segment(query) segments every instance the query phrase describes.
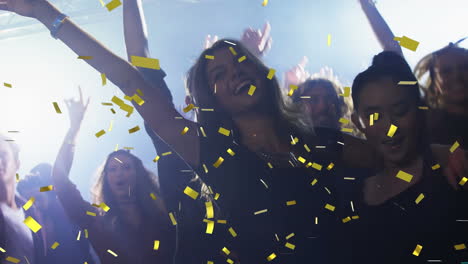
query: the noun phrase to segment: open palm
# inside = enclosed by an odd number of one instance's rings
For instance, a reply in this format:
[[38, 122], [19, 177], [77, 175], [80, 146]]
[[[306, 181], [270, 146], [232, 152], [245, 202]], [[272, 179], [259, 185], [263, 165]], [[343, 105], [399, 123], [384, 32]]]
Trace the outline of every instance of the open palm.
[[84, 101], [81, 88], [79, 88], [79, 92], [80, 96], [79, 100], [74, 100], [73, 98], [71, 99], [65, 100], [66, 105], [68, 109], [70, 121], [70, 126], [73, 128], [79, 128], [83, 119], [85, 113], [89, 104], [90, 100], [89, 97], [86, 102], [86, 104]]

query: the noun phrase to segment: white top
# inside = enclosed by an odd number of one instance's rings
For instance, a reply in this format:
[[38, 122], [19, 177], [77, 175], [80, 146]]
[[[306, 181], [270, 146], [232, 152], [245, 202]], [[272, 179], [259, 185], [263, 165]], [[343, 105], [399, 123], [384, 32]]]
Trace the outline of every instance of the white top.
[[[20, 208], [16, 210], [12, 209], [8, 205], [4, 203], [0, 203], [0, 209], [3, 215], [5, 225], [6, 243], [5, 248], [7, 256], [10, 256], [21, 260], [21, 263], [28, 263], [24, 260], [26, 256], [30, 264], [34, 264], [34, 254], [35, 256], [33, 238], [32, 231], [23, 223], [25, 219], [24, 211]], [[7, 263], [5, 259], [3, 263]]]

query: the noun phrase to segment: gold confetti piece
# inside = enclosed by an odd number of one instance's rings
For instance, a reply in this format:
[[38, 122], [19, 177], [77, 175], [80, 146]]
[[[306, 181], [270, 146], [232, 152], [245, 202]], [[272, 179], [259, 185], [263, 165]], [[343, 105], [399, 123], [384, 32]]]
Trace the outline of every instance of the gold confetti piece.
[[116, 144], [115, 150], [113, 151], [117, 151], [119, 148], [119, 144]]
[[236, 237], [237, 235], [237, 234], [233, 228], [231, 226], [228, 230], [233, 237]]
[[348, 223], [347, 222], [351, 221], [351, 217], [348, 216], [348, 217], [342, 219], [343, 224], [344, 223]]
[[371, 114], [369, 118], [369, 126], [373, 126], [374, 124], [374, 114]]
[[374, 113], [374, 121], [377, 121], [379, 118], [379, 113]]
[[421, 251], [423, 247], [422, 246], [418, 244], [412, 254], [415, 256], [419, 256]]
[[296, 145], [299, 141], [300, 140], [296, 137], [292, 139], [291, 144], [292, 145]]
[[305, 99], [309, 99], [312, 97], [310, 96], [302, 96], [300, 98]]
[[313, 186], [319, 181], [316, 179], [314, 179], [311, 183], [312, 187]]
[[206, 165], [204, 164], [202, 164], [202, 165], [204, 169], [205, 173], [208, 173], [208, 169]]
[[246, 56], [243, 56], [239, 58], [238, 61], [240, 63], [244, 61], [245, 59], [246, 61]]
[[329, 170], [333, 169], [334, 165], [334, 163], [330, 163], [327, 167], [326, 169]]
[[132, 97], [133, 101], [135, 101], [136, 104], [140, 106], [144, 104], [145, 102], [138, 94], [134, 94]]
[[106, 102], [102, 102], [101, 104], [107, 106], [111, 106], [114, 104]]
[[229, 47], [229, 49], [234, 56], [238, 55], [237, 54], [237, 53], [233, 47]]
[[287, 236], [286, 235], [286, 240], [287, 240], [293, 237], [294, 236], [296, 235], [293, 233], [292, 233], [290, 234]]
[[356, 215], [351, 217], [353, 218], [351, 219], [356, 220], [360, 218], [358, 217], [360, 216]]
[[393, 137], [397, 130], [397, 126], [396, 126], [392, 124], [391, 125], [387, 133], [388, 138], [389, 137]]
[[170, 150], [169, 152], [165, 152], [160, 155], [164, 156], [167, 156], [172, 154], [172, 153]]
[[16, 263], [15, 264], [20, 262], [20, 259], [15, 258], [10, 256], [9, 255], [6, 259], [6, 261], [8, 261], [12, 263]]
[[42, 227], [35, 219], [30, 216], [23, 221], [24, 225], [25, 224], [35, 233], [37, 233]]
[[315, 217], [315, 224], [318, 225], [318, 217]]
[[214, 264], [214, 262], [212, 261], [208, 261], [207, 264]]
[[60, 244], [58, 242], [54, 242], [52, 246], [51, 245], [51, 249], [55, 250]]
[[412, 179], [414, 177], [410, 174], [400, 170], [397, 174], [396, 177], [409, 183]]
[[1, 247], [0, 248], [0, 252], [5, 253], [7, 252]]
[[275, 232], [275, 237], [278, 242], [280, 241], [278, 236]]
[[[160, 70], [159, 60], [157, 59], [143, 57], [135, 56], [131, 56], [131, 62], [133, 66], [139, 67], [153, 69]], [[115, 1], [117, 0], [112, 0]]]
[[312, 168], [317, 169], [315, 170], [321, 171], [322, 167], [323, 166], [319, 164], [314, 162], [313, 164], [312, 162]]
[[115, 257], [119, 256], [114, 252], [112, 250], [108, 249], [107, 252]]
[[344, 180], [355, 180], [355, 178], [353, 177], [344, 177]]
[[160, 158], [160, 157], [158, 154], [153, 160], [153, 162], [157, 162]]
[[187, 127], [185, 127], [181, 133], [181, 135], [184, 135], [188, 132], [189, 128]]
[[276, 254], [274, 253], [273, 253], [266, 258], [268, 259], [266, 260], [271, 261], [276, 258]]
[[217, 168], [223, 163], [224, 159], [221, 157], [219, 157], [217, 161], [212, 165], [216, 168]]
[[31, 206], [32, 206], [35, 201], [35, 199], [36, 198], [32, 197], [23, 205], [23, 209], [26, 211], [29, 210]]
[[105, 130], [101, 130], [94, 135], [98, 138], [106, 133]]
[[226, 129], [222, 127], [220, 127], [218, 131], [218, 133], [219, 133], [225, 136], [229, 136], [231, 131]]
[[103, 73], [101, 73], [102, 86], [105, 86], [107, 82], [107, 79], [105, 74]]
[[20, 181], [20, 177], [18, 173], [16, 173], [16, 182], [18, 183]]
[[88, 211], [86, 211], [86, 214], [92, 216], [96, 216], [96, 213]]
[[455, 142], [450, 148], [450, 152], [453, 153], [460, 145], [457, 140], [456, 142], [455, 140]]
[[144, 96], [144, 95], [140, 89], [136, 89], [137, 94], [142, 97]]
[[304, 148], [305, 148], [307, 152], [311, 152], [311, 151], [307, 144], [304, 144]]
[[169, 216], [171, 221], [174, 226], [177, 225], [177, 222], [172, 212], [168, 214], [170, 215]]
[[294, 250], [295, 249], [295, 245], [288, 242], [285, 244], [285, 247], [290, 248], [288, 249]]
[[200, 126], [200, 130], [203, 136], [203, 137], [207, 137], [205, 132], [203, 128], [203, 127]]
[[114, 120], [111, 120], [110, 125], [108, 131], [109, 132], [111, 132], [113, 127]]
[[341, 128], [341, 130], [342, 132], [351, 133], [353, 132], [353, 129], [351, 128]]
[[130, 134], [136, 132], [140, 130], [139, 126], [136, 126], [128, 130]]
[[460, 186], [464, 186], [468, 180], [468, 178], [467, 177], [463, 177], [460, 181], [459, 184]]
[[85, 234], [85, 238], [88, 238], [88, 230], [86, 229], [84, 230]]
[[190, 197], [195, 200], [196, 200], [199, 194], [199, 193], [188, 186], [184, 189], [184, 194], [188, 195]]
[[227, 224], [227, 220], [217, 220], [217, 223], [222, 224]]
[[328, 204], [326, 204], [325, 208], [333, 212], [335, 210], [335, 206]]
[[294, 200], [290, 201], [287, 201], [286, 204], [287, 206], [296, 205], [296, 201]]
[[49, 186], [40, 187], [40, 192], [45, 192], [54, 190], [53, 189], [53, 185], [47, 185]]
[[227, 262], [230, 264], [234, 264], [234, 261], [230, 259], [227, 259]]
[[232, 149], [228, 148], [230, 149], [227, 149], [227, 153], [232, 156], [236, 155], [235, 154], [235, 153]]
[[344, 124], [348, 124], [349, 122], [349, 120], [344, 118], [340, 118], [339, 121], [340, 123]]
[[292, 96], [294, 92], [294, 91], [298, 89], [298, 86], [292, 84], [290, 85], [289, 86], [290, 89], [287, 95], [290, 96]]
[[262, 5], [263, 7], [267, 6], [268, 2], [268, 0], [263, 0]]
[[416, 50], [419, 44], [419, 42], [409, 38], [405, 36], [401, 37], [394, 37], [394, 39], [392, 40], [399, 41], [400, 46], [413, 51], [417, 51]]
[[219, 193], [216, 193], [214, 199], [217, 200], [219, 199], [220, 195]]
[[212, 202], [205, 202], [206, 212], [206, 213], [208, 219], [214, 218], [214, 211]]
[[424, 110], [428, 110], [430, 108], [426, 106], [419, 106], [418, 109]]
[[205, 59], [214, 60], [215, 57], [212, 55], [205, 55]]
[[326, 187], [324, 187], [325, 189], [328, 193], [329, 194], [331, 194], [331, 191]]
[[122, 164], [123, 162], [121, 160], [116, 157], [114, 157], [114, 161], [115, 160], [120, 163]]
[[158, 250], [159, 249], [160, 241], [158, 240], [154, 240], [153, 250]]
[[93, 59], [93, 56], [78, 56], [78, 59], [86, 60], [90, 60]]
[[77, 237], [77, 239], [75, 240], [79, 241], [81, 236], [81, 230], [79, 230]]
[[212, 108], [202, 108], [199, 110], [204, 111], [209, 111], [213, 112], [215, 110]]
[[339, 94], [339, 96], [348, 97], [350, 96], [351, 88], [349, 87], [344, 87], [344, 92], [343, 94]]
[[62, 113], [59, 107], [57, 102], [53, 102], [53, 105], [55, 110], [57, 114], [61, 114]]
[[254, 215], [258, 215], [264, 213], [265, 213], [269, 210], [268, 209], [264, 209], [262, 210], [261, 210], [254, 212]]
[[327, 46], [329, 46], [330, 48], [331, 44], [331, 34], [328, 34], [327, 39]]
[[267, 76], [268, 79], [272, 80], [276, 72], [276, 70], [272, 68], [270, 68]]
[[112, 108], [109, 110], [114, 114], [116, 114], [116, 111]]
[[419, 195], [415, 201], [416, 204], [419, 204], [424, 198], [425, 197], [423, 193], [419, 194]]
[[215, 82], [214, 87], [214, 94], [216, 94], [217, 90], [217, 85]]
[[256, 89], [256, 86], [252, 85], [251, 84], [248, 91], [248, 95], [253, 96], [254, 93]]
[[271, 163], [269, 161], [267, 164], [270, 169], [274, 168], [273, 167]]
[[222, 252], [223, 252], [227, 255], [231, 254], [230, 253], [230, 252], [225, 246], [222, 250]]
[[467, 248], [465, 244], [457, 244], [459, 245], [454, 245], [455, 250], [463, 250]]
[[298, 159], [298, 161], [302, 162], [300, 163], [305, 163], [306, 161], [306, 159], [300, 156], [296, 159]]
[[116, 8], [122, 4], [120, 1], [121, 0], [112, 0], [112, 1], [107, 4], [106, 5], [106, 9], [107, 7], [108, 11], [111, 11]]
[[4, 83], [4, 86], [8, 88], [12, 88], [12, 85], [8, 83]]
[[123, 147], [123, 149], [129, 150], [133, 150], [135, 148], [131, 147]]
[[158, 199], [157, 198], [155, 194], [154, 193], [150, 193], [150, 197], [154, 200]]
[[186, 113], [187, 113], [192, 110], [195, 106], [192, 104], [187, 105], [184, 109], [183, 107], [183, 112]]
[[417, 81], [399, 81], [398, 85], [413, 85], [417, 84]]

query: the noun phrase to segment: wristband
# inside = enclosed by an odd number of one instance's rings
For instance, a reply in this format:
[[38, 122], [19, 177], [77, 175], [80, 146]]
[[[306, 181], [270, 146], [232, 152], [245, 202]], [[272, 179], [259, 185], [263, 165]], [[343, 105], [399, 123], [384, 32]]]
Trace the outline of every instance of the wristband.
[[52, 24], [50, 31], [52, 38], [53, 36], [56, 40], [57, 38], [57, 36], [56, 36], [59, 30], [63, 24], [64, 20], [69, 17], [64, 14], [59, 14]]

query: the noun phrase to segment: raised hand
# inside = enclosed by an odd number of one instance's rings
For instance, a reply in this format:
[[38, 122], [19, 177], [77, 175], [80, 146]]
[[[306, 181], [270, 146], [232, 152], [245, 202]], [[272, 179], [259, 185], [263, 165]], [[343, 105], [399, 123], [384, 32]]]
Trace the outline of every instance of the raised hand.
[[285, 89], [289, 89], [289, 85], [298, 85], [306, 81], [310, 76], [309, 72], [308, 72], [304, 69], [308, 62], [308, 59], [305, 55], [301, 60], [298, 65], [295, 66], [289, 70], [285, 73]]
[[31, 17], [35, 17], [34, 12], [35, 5], [41, 4], [42, 3], [46, 1], [42, 0], [0, 0], [0, 10], [10, 11], [22, 16]]
[[272, 39], [270, 35], [271, 30], [271, 26], [268, 21], [264, 26], [262, 31], [249, 28], [245, 30], [241, 38], [241, 41], [252, 53], [258, 57], [263, 56], [270, 50], [272, 43]]
[[204, 49], [206, 49], [211, 48], [214, 43], [218, 41], [218, 36], [216, 35], [215, 34], [212, 38], [211, 35], [207, 35], [206, 39], [205, 37]]
[[78, 102], [78, 100], [71, 99], [65, 100], [65, 103], [68, 109], [69, 116], [70, 120], [70, 127], [73, 129], [79, 129], [81, 125], [83, 118], [89, 104], [90, 100], [90, 98], [87, 99], [86, 104], [84, 102], [83, 97], [82, 90], [79, 86], [79, 93], [80, 97]]

